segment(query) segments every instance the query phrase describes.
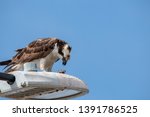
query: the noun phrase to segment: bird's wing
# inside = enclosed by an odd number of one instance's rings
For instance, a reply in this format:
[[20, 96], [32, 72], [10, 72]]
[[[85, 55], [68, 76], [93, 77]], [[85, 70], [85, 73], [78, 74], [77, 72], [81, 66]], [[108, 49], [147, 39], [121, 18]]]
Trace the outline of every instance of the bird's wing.
[[54, 48], [55, 44], [57, 43], [58, 39], [50, 38], [46, 38], [42, 39], [39, 39], [32, 42], [26, 47], [21, 49], [18, 49], [17, 53], [18, 52], [13, 58], [11, 63], [14, 64], [18, 64], [23, 63], [30, 62], [34, 60], [46, 57], [47, 55], [51, 53]]

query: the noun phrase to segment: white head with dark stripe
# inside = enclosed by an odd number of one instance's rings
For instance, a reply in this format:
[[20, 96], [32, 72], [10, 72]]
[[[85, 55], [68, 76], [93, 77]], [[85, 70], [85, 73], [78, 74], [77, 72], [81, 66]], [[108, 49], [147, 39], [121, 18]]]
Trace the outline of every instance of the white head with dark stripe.
[[72, 49], [69, 45], [68, 43], [64, 42], [60, 41], [62, 42], [58, 42], [57, 44], [58, 48], [58, 54], [59, 60], [60, 58], [62, 60], [62, 64], [65, 65], [66, 65], [68, 61], [70, 58], [71, 49]]

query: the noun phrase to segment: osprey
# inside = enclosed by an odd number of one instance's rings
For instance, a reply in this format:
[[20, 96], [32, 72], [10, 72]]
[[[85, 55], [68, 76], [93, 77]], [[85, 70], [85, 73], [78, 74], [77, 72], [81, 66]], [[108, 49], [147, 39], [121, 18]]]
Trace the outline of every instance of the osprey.
[[26, 63], [30, 63], [35, 65], [37, 70], [40, 71], [47, 71], [45, 72], [51, 71], [53, 64], [59, 60], [60, 59], [62, 60], [62, 64], [65, 65], [70, 58], [71, 46], [70, 48], [69, 44], [62, 40], [55, 38], [41, 38], [43, 39], [38, 39], [30, 43], [27, 47], [15, 50], [17, 51], [16, 55], [9, 60], [0, 62], [0, 66], [5, 65], [7, 66], [4, 68], [9, 68], [4, 72], [20, 71], [24, 70], [24, 66]]

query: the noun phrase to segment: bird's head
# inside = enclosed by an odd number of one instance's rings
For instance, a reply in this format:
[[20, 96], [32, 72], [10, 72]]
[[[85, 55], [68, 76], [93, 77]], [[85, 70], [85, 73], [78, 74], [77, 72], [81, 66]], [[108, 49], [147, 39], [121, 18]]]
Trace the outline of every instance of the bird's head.
[[68, 44], [64, 42], [63, 44], [62, 42], [60, 46], [58, 43], [59, 48], [58, 46], [58, 55], [59, 59], [61, 59], [62, 60], [62, 64], [65, 65], [66, 65], [68, 61], [70, 58], [71, 48]]

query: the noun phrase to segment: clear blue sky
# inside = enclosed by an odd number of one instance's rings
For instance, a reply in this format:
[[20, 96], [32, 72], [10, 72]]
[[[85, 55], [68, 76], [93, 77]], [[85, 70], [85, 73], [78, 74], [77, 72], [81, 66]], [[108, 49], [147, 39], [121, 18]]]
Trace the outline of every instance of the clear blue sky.
[[[15, 54], [14, 50], [26, 46], [30, 42], [41, 37], [57, 37], [66, 41], [69, 42], [73, 49], [71, 59], [67, 66], [63, 67], [59, 61], [53, 70], [62, 69], [60, 68], [66, 69], [68, 74], [75, 75], [81, 79], [88, 85], [90, 92], [86, 95], [76, 99], [146, 99], [150, 99], [150, 0], [0, 0], [0, 60], [5, 60], [11, 58]], [[2, 66], [0, 69], [2, 72]]]

